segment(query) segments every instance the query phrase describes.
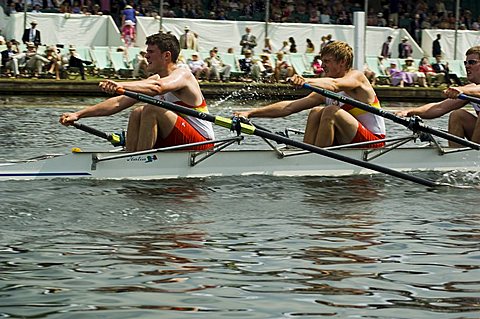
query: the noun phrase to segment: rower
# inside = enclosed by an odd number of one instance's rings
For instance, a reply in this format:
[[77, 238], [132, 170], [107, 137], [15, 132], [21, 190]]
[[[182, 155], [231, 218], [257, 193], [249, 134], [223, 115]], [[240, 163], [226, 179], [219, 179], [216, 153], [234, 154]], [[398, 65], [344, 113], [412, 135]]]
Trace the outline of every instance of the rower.
[[[437, 118], [449, 113], [448, 132], [456, 136], [467, 139], [476, 143], [480, 143], [480, 124], [479, 120], [480, 104], [475, 103], [471, 103], [476, 114], [474, 114], [462, 108], [470, 102], [459, 98], [464, 94], [480, 96], [480, 46], [475, 46], [470, 48], [466, 52], [466, 58], [464, 63], [467, 73], [467, 79], [470, 83], [464, 86], [450, 87], [442, 91], [448, 99], [438, 102], [425, 104], [419, 107], [395, 112], [400, 116], [418, 116], [424, 119], [430, 119]], [[458, 143], [449, 140], [449, 147], [461, 147]]]
[[[103, 91], [113, 94], [118, 88], [122, 88], [152, 96], [157, 99], [179, 104], [208, 114], [207, 106], [198, 82], [189, 70], [177, 67], [176, 62], [180, 51], [178, 39], [172, 34], [159, 32], [146, 38], [147, 50], [146, 58], [148, 62], [147, 71], [154, 74], [147, 79], [136, 81], [119, 83], [109, 80], [100, 83], [100, 87]], [[185, 116], [166, 109], [147, 104], [136, 108], [130, 113], [126, 139], [126, 150], [131, 152], [192, 143], [210, 141], [214, 139], [214, 131], [211, 123], [197, 118]], [[113, 97], [105, 101], [73, 113], [63, 113], [60, 118], [60, 123], [66, 126], [71, 125], [80, 118], [112, 115], [134, 105], [137, 100], [122, 95]], [[202, 143], [190, 149], [201, 150], [212, 148], [212, 143]]]
[[[237, 116], [250, 118], [255, 117], [266, 117], [270, 118], [283, 117], [305, 110], [310, 109], [305, 130], [304, 142], [310, 144], [322, 147], [372, 141], [380, 141], [376, 143], [369, 144], [365, 147], [381, 147], [385, 145], [381, 140], [385, 138], [385, 126], [383, 118], [352, 106], [323, 96], [313, 91], [308, 96], [292, 101], [283, 101], [271, 104], [260, 108], [243, 111], [233, 112]], [[353, 50], [347, 43], [340, 41], [333, 41], [321, 50], [321, 58], [326, 77], [306, 79], [299, 75], [294, 75], [291, 80], [292, 86], [301, 87], [306, 83], [313, 86], [340, 93], [377, 108], [381, 107], [374, 90], [371, 84], [362, 72], [352, 69], [353, 59]], [[324, 107], [318, 106], [325, 103]]]

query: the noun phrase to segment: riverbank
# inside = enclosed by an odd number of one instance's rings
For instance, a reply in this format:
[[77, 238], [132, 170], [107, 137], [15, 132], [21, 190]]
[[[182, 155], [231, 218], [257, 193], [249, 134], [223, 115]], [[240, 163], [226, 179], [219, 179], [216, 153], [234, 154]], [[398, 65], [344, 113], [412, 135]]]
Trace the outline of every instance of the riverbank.
[[[28, 79], [0, 79], [0, 95], [59, 95], [63, 96], [67, 95], [84, 96], [108, 96], [102, 92], [98, 88], [99, 79], [89, 79], [85, 81], [77, 80]], [[202, 82], [201, 87], [205, 97], [225, 97], [230, 96], [247, 97], [251, 99], [273, 98], [277, 97], [280, 99], [304, 96], [309, 93], [306, 89], [296, 89], [289, 85], [285, 84], [279, 84], [231, 82], [227, 83], [206, 82]], [[408, 87], [403, 88], [387, 86], [376, 86], [375, 89], [380, 100], [384, 101], [419, 102], [428, 102], [441, 100], [443, 97], [441, 88], [430, 88]]]

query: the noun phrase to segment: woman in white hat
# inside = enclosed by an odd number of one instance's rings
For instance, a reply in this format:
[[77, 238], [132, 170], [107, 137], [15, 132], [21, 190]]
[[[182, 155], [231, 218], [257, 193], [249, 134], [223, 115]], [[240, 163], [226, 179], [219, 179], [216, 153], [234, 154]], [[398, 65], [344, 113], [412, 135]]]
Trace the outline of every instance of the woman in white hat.
[[135, 28], [135, 24], [134, 22], [130, 20], [126, 20], [123, 27], [122, 28], [122, 36], [121, 36], [124, 43], [127, 48], [131, 46], [132, 46], [135, 41], [135, 35], [136, 37]]
[[426, 82], [426, 77], [424, 73], [419, 71], [419, 66], [418, 66], [414, 63], [414, 59], [412, 57], [408, 57], [405, 59], [405, 63], [402, 67], [402, 70], [406, 72], [408, 76], [408, 74], [413, 78], [413, 82], [418, 84], [423, 87], [428, 87], [427, 83]]

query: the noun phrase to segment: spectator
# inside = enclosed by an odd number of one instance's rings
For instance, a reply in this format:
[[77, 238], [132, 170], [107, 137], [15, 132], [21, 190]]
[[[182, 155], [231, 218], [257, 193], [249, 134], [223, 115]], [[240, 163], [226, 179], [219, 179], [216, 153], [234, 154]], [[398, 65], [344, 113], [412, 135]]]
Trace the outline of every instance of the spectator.
[[32, 13], [41, 13], [41, 8], [39, 4], [35, 4], [31, 12]]
[[457, 86], [461, 86], [463, 85], [461, 81], [456, 74], [450, 72], [448, 64], [448, 62], [444, 64], [441, 62], [442, 56], [440, 55], [435, 56], [436, 62], [432, 64], [432, 67], [436, 73], [440, 73], [444, 75], [444, 80], [447, 85], [451, 85], [452, 83], [452, 79]]
[[46, 49], [45, 57], [49, 62], [44, 65], [44, 67], [47, 71], [47, 74], [51, 76], [55, 76], [56, 81], [57, 80], [61, 80], [60, 79], [61, 58], [57, 51], [58, 50], [56, 46], [51, 46]]
[[32, 42], [27, 42], [27, 51], [19, 54], [15, 56], [19, 61], [19, 66], [25, 63], [25, 68], [32, 73], [33, 77], [38, 77], [42, 72], [43, 66], [50, 62], [45, 57], [37, 53], [36, 45]]
[[320, 22], [320, 12], [316, 7], [312, 6], [310, 10], [310, 14], [309, 23], [313, 23], [316, 24]]
[[72, 13], [74, 14], [78, 14], [82, 13], [81, 6], [80, 2], [78, 0], [74, 0], [76, 1], [73, 1], [72, 9]]
[[294, 69], [293, 68], [288, 62], [284, 60], [284, 53], [282, 52], [278, 52], [276, 56], [277, 56], [277, 61], [275, 67], [275, 78], [277, 82], [285, 82], [287, 78], [291, 77], [294, 73]]
[[388, 76], [389, 74], [387, 69], [388, 67], [384, 64], [388, 61], [381, 55], [380, 54], [377, 58], [377, 68], [379, 71], [379, 75], [384, 76]]
[[264, 48], [262, 49], [263, 53], [266, 53], [271, 54], [273, 51], [270, 41], [270, 40], [267, 36], [264, 41]]
[[279, 52], [283, 52], [284, 54], [288, 54], [288, 52], [289, 42], [285, 40], [285, 41], [282, 42], [282, 46], [279, 51]]
[[88, 65], [92, 63], [89, 61], [83, 61], [78, 53], [75, 48], [76, 47], [70, 46], [69, 51], [68, 57], [67, 59], [69, 68], [72, 67], [78, 68], [82, 80], [86, 80], [85, 73], [85, 69], [84, 64]]
[[225, 82], [229, 82], [230, 74], [231, 70], [231, 66], [224, 64], [220, 57], [217, 54], [217, 50], [213, 49], [209, 51], [210, 56], [204, 60], [207, 64], [210, 70], [209, 78], [213, 81], [218, 81], [222, 80]]
[[7, 15], [9, 15], [17, 13], [23, 11], [23, 10], [20, 3], [13, 1], [11, 2], [10, 3], [8, 9], [6, 11]]
[[25, 29], [22, 38], [23, 43], [26, 44], [31, 41], [37, 47], [41, 44], [41, 40], [40, 31], [36, 29], [37, 24], [38, 24], [36, 20], [32, 20], [30, 24], [32, 28]]
[[404, 87], [406, 85], [404, 84], [409, 84], [413, 83], [413, 80], [411, 76], [407, 75], [407, 73], [403, 71], [398, 67], [396, 62], [392, 60], [391, 62], [390, 60], [390, 66], [388, 69], [388, 73], [390, 74], [391, 80], [391, 84], [394, 86]]
[[134, 66], [133, 77], [136, 78], [143, 78], [143, 79], [148, 77], [148, 72], [147, 70], [148, 62], [146, 58], [146, 53], [147, 53], [145, 49], [141, 49], [139, 53], [135, 59], [134, 60]]
[[307, 45], [306, 43], [306, 53], [315, 53], [315, 47], [311, 40], [307, 38], [306, 41]]
[[293, 37], [289, 37], [288, 42], [289, 40], [290, 45], [289, 50], [290, 53], [297, 53], [297, 48], [296, 43]]
[[197, 34], [191, 31], [190, 30], [189, 26], [185, 26], [184, 29], [184, 33], [180, 36], [179, 41], [181, 50], [182, 49], [188, 49], [198, 51], [198, 47]]
[[442, 55], [441, 48], [440, 40], [441, 38], [441, 34], [437, 34], [436, 39], [433, 41], [432, 46], [432, 55], [433, 57], [440, 56]]
[[380, 11], [377, 15], [377, 26], [381, 27], [385, 27], [387, 26], [387, 22], [385, 18], [384, 19], [384, 14], [381, 12]]
[[330, 44], [331, 43], [335, 41], [332, 39], [332, 34], [327, 34], [326, 37], [326, 45]]
[[382, 44], [381, 54], [379, 54], [385, 58], [391, 58], [392, 51], [391, 48], [393, 36], [388, 36], [386, 41]]
[[414, 15], [414, 19], [411, 22], [409, 31], [411, 35], [413, 35], [414, 40], [418, 43], [421, 43], [421, 28], [422, 20], [419, 14], [418, 13]]
[[322, 36], [321, 39], [320, 48], [319, 52], [320, 54], [322, 50], [327, 44], [327, 38], [326, 36]]
[[239, 59], [239, 63], [240, 69], [245, 75], [250, 75], [252, 70], [253, 63], [252, 52], [251, 50], [247, 49], [244, 53], [244, 58]]
[[60, 14], [61, 13], [72, 13], [71, 6], [69, 0], [64, 0], [59, 7]]
[[317, 77], [321, 77], [323, 76], [325, 72], [322, 66], [322, 62], [321, 57], [320, 55], [316, 55], [312, 63], [312, 68], [314, 73]]
[[261, 62], [261, 74], [263, 78], [264, 81], [271, 82], [274, 75], [274, 67], [270, 59], [270, 55], [266, 54], [262, 54], [260, 57], [261, 59], [260, 64]]
[[256, 81], [260, 80], [260, 72], [261, 68], [259, 64], [253, 59], [252, 52], [251, 50], [246, 50], [244, 56], [244, 58], [240, 59], [239, 60], [240, 69], [244, 74], [247, 80], [248, 79], [252, 79]]
[[133, 22], [135, 26], [136, 22], [136, 11], [132, 6], [132, 1], [129, 1], [129, 4], [126, 5], [124, 9], [121, 13], [122, 14], [121, 19], [121, 23], [122, 29], [124, 25], [125, 27], [125, 22], [128, 20]]
[[419, 72], [419, 68], [412, 62], [414, 62], [413, 58], [409, 57], [405, 59], [405, 63], [402, 67], [402, 70], [408, 74], [412, 76], [413, 80], [414, 83], [418, 83], [419, 85], [423, 87], [427, 87], [426, 78], [425, 74], [421, 72]]
[[389, 8], [389, 17], [388, 17], [391, 22], [393, 27], [397, 27], [398, 26], [400, 7], [400, 1], [402, 0], [390, 0], [388, 8]]
[[134, 22], [130, 20], [126, 20], [123, 25], [122, 30], [121, 37], [124, 43], [127, 48], [131, 46], [132, 46], [135, 41], [136, 36], [135, 31], [135, 24]]
[[191, 71], [194, 75], [197, 80], [200, 80], [201, 77], [203, 77], [207, 80], [209, 80], [209, 69], [207, 65], [199, 56], [197, 52], [193, 52], [191, 58], [188, 62], [188, 65]]
[[419, 71], [424, 73], [428, 84], [428, 85], [432, 87], [433, 81], [437, 81], [443, 82], [443, 75], [437, 74], [434, 70], [427, 57], [423, 57], [420, 61], [419, 67]]
[[242, 36], [240, 43], [241, 49], [241, 54], [245, 54], [246, 51], [249, 50], [251, 51], [251, 54], [254, 54], [254, 49], [257, 45], [256, 38], [255, 36], [251, 34], [251, 29], [250, 27], [246, 27], [245, 31], [247, 32]]
[[410, 57], [413, 51], [411, 46], [408, 42], [408, 37], [404, 36], [406, 37], [403, 37], [401, 42], [398, 46], [398, 50], [399, 58], [403, 58], [404, 59]]
[[[96, 4], [93, 5], [92, 15], [103, 15], [103, 11], [101, 10], [100, 5]], [[136, 23], [136, 18], [134, 22]], [[131, 21], [133, 21], [132, 19]]]
[[5, 68], [11, 72], [12, 72], [15, 77], [19, 76], [19, 70], [18, 61], [19, 60], [14, 57], [18, 54], [18, 49], [14, 44], [14, 40], [12, 41], [7, 41], [6, 45], [7, 47], [6, 49], [1, 52], [1, 63], [4, 67]]

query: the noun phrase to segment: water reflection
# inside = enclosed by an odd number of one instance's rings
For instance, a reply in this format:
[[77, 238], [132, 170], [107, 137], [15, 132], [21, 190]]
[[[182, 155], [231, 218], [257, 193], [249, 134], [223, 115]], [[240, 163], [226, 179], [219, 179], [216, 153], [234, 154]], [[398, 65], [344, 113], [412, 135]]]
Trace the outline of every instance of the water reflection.
[[[480, 239], [478, 190], [447, 188], [429, 190], [384, 175], [341, 178], [322, 178], [312, 177], [290, 178], [250, 176], [246, 177], [156, 181], [57, 180], [1, 183], [0, 188], [0, 215], [2, 222], [0, 237], [0, 316], [18, 318], [71, 318], [76, 317], [175, 318], [188, 316], [195, 318], [285, 318], [289, 317], [386, 318], [476, 318], [480, 310], [479, 252], [478, 243]], [[64, 151], [74, 145], [90, 148], [106, 147], [104, 143], [84, 133], [64, 128], [57, 124], [57, 113], [93, 102], [73, 99], [70, 106], [67, 100], [54, 101], [59, 108], [15, 106], [0, 109], [0, 135], [8, 137], [0, 140], [1, 158], [15, 158], [58, 150]], [[90, 119], [87, 123], [105, 130], [125, 127], [127, 116]], [[232, 108], [249, 106], [233, 99], [212, 106], [216, 113], [230, 114]], [[300, 123], [300, 116], [295, 124], [285, 119], [267, 122], [275, 129]], [[461, 180], [462, 174], [453, 172], [450, 177]], [[35, 141], [27, 147], [18, 140]], [[441, 174], [427, 175], [432, 179], [442, 178]], [[25, 98], [21, 104], [37, 103]], [[477, 183], [477, 176], [471, 176], [472, 184]]]

